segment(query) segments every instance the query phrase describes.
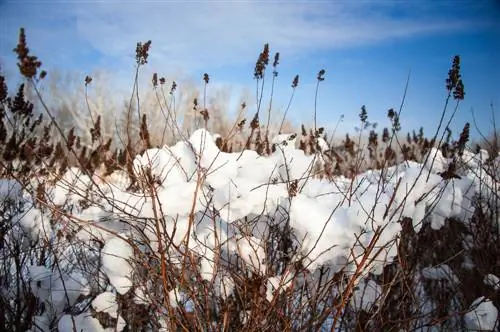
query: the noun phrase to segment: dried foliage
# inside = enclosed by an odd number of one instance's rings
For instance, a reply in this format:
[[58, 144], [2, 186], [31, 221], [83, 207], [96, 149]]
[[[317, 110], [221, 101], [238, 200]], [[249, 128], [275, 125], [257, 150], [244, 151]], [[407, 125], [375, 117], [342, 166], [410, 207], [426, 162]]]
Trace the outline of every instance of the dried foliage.
[[[228, 278], [234, 281], [234, 294], [223, 299], [216, 296], [212, 283], [201, 278], [198, 261], [201, 257], [194, 257], [177, 247], [182, 264], [165, 255], [176, 244], [166, 235], [161, 235], [166, 222], [163, 217], [157, 216], [151, 220], [159, 239], [161, 257], [153, 255], [151, 250], [139, 250], [138, 246], [151, 247], [151, 243], [135, 244], [133, 278], [146, 289], [151, 302], [139, 303], [132, 298], [135, 291], [117, 295], [119, 313], [126, 323], [128, 331], [159, 330], [159, 319], [165, 317], [173, 330], [196, 331], [282, 331], [298, 330], [297, 326], [318, 331], [333, 314], [335, 321], [355, 322], [343, 329], [361, 331], [407, 331], [424, 327], [422, 315], [430, 322], [441, 322], [441, 327], [454, 331], [463, 315], [457, 308], [465, 308], [477, 297], [487, 293], [498, 308], [500, 293], [475, 280], [487, 274], [500, 275], [500, 254], [498, 225], [492, 222], [498, 218], [498, 194], [497, 197], [477, 197], [469, 228], [450, 218], [438, 232], [427, 224], [416, 234], [408, 217], [400, 220], [403, 230], [397, 242], [398, 256], [378, 277], [368, 273], [368, 278], [383, 286], [379, 304], [367, 311], [350, 310], [350, 302], [365, 268], [361, 262], [352, 276], [341, 272], [332, 276], [321, 269], [314, 277], [306, 267], [306, 257], [290, 267], [290, 257], [297, 254], [289, 227], [282, 231], [269, 220], [266, 258], [273, 263], [266, 277], [282, 275], [294, 270], [293, 280], [319, 280], [317, 291], [290, 289], [267, 300], [265, 278], [257, 273], [249, 273], [237, 262], [227, 268]], [[79, 203], [85, 206], [97, 198], [98, 185], [117, 172], [124, 172], [130, 180], [127, 190], [131, 192], [144, 191], [155, 197], [159, 181], [149, 173], [138, 176], [133, 164], [133, 157], [147, 149], [166, 144], [188, 135], [191, 130], [182, 131], [178, 121], [177, 82], [172, 80], [170, 90], [165, 90], [167, 80], [154, 72], [151, 95], [157, 104], [155, 110], [166, 126], [152, 133], [151, 128], [157, 119], [144, 112], [135, 124], [137, 131], [127, 131], [128, 139], [122, 134], [113, 136], [105, 114], [94, 116], [88, 99], [87, 106], [92, 121], [85, 131], [79, 132], [73, 127], [63, 128], [63, 141], [53, 128], [55, 124], [42, 116], [44, 109], [27, 98], [25, 85], [21, 83], [14, 96], [9, 96], [5, 79], [0, 75], [0, 143], [1, 177], [18, 181], [34, 196], [38, 205], [52, 215], [50, 223], [60, 225], [59, 238], [71, 238], [80, 228], [71, 228], [78, 222], [69, 220], [73, 207], [52, 205], [47, 185], [61, 179], [70, 167], [77, 166], [95, 185]], [[378, 134], [375, 124], [368, 121], [368, 110], [361, 106], [359, 136], [367, 135], [367, 144], [347, 134], [342, 142], [328, 142], [327, 130], [321, 127], [302, 128], [278, 143], [272, 139], [283, 131], [284, 121], [271, 132], [269, 120], [264, 125], [259, 118], [260, 100], [251, 121], [242, 116], [248, 105], [244, 101], [232, 125], [218, 123], [222, 116], [214, 103], [207, 103], [207, 87], [211, 78], [205, 72], [203, 97], [186, 98], [185, 114], [194, 113], [196, 128], [221, 128], [215, 144], [224, 152], [238, 152], [249, 149], [265, 156], [276, 152], [278, 145], [294, 144], [307, 155], [318, 156], [307, 178], [320, 178], [333, 181], [340, 176], [352, 179], [366, 170], [382, 169], [407, 161], [426, 162], [431, 149], [437, 148], [452, 161], [441, 175], [446, 182], [458, 178], [466, 172], [463, 157], [470, 139], [470, 124], [466, 124], [455, 142], [447, 125], [446, 139], [426, 138], [423, 129], [409, 133], [401, 140], [400, 112], [390, 109], [387, 114], [389, 125]], [[0, 226], [0, 258], [13, 264], [1, 266], [0, 285], [6, 287], [16, 285], [16, 303], [11, 307], [0, 294], [0, 330], [24, 331], [34, 327], [35, 318], [47, 310], [37, 299], [23, 271], [28, 259], [56, 270], [63, 251], [56, 241], [7, 242], [3, 235], [12, 230], [6, 221], [23, 207], [1, 202], [2, 222]], [[37, 57], [29, 54], [24, 29], [21, 29], [16, 53], [21, 74], [33, 82], [41, 65]], [[421, 267], [435, 266], [444, 262], [451, 267], [462, 283], [456, 284], [445, 278], [439, 281], [415, 278]], [[455, 56], [446, 83], [446, 89], [458, 102], [464, 98], [464, 87], [460, 74], [460, 57]], [[270, 56], [269, 44], [265, 44], [255, 64], [254, 78], [263, 82]], [[87, 303], [105, 288], [100, 279], [100, 267], [81, 260], [82, 265], [96, 273], [95, 289], [74, 303]], [[171, 296], [178, 289], [190, 295], [194, 310], [188, 311], [172, 304]], [[147, 64], [151, 42], [136, 46], [136, 63], [138, 67]], [[369, 245], [365, 249], [363, 261], [386, 245], [377, 242], [381, 233], [377, 228]], [[118, 318], [92, 309], [91, 314], [105, 327], [115, 327]], [[300, 194], [299, 180], [289, 178], [286, 182], [290, 199]], [[426, 312], [426, 303], [418, 303], [413, 292], [418, 288], [434, 306]], [[65, 306], [65, 313], [78, 314], [82, 310], [77, 304]], [[95, 255], [101, 255], [104, 242], [96, 236]], [[273, 80], [276, 76], [280, 55], [276, 52], [273, 63]], [[90, 75], [84, 79], [85, 99], [91, 82], [95, 83]], [[325, 79], [325, 69], [317, 73], [317, 84]], [[291, 293], [300, 295], [300, 303], [291, 302]], [[499, 171], [492, 163], [489, 168], [493, 178]], [[219, 211], [205, 211], [214, 221]], [[460, 255], [467, 257], [473, 267], [464, 265]], [[293, 92], [298, 87], [299, 75], [292, 81]], [[199, 184], [205, 175], [200, 169], [197, 173]], [[10, 278], [12, 268], [18, 281]], [[53, 329], [58, 323], [54, 321], [48, 323]], [[47, 73], [43, 71], [38, 78], [46, 77]], [[276, 178], [269, 181], [275, 183], [282, 180]], [[464, 247], [464, 242], [476, 245]], [[130, 102], [124, 109], [133, 108]]]

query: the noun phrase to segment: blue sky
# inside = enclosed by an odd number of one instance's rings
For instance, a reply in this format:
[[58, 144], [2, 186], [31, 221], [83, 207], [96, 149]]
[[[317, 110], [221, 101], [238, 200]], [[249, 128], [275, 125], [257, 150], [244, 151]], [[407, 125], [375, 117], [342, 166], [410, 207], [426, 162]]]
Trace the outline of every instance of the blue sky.
[[253, 68], [264, 43], [269, 42], [272, 54], [277, 51], [282, 55], [274, 101], [275, 107], [282, 108], [287, 104], [291, 90], [290, 85], [295, 74], [300, 74], [300, 83], [290, 110], [291, 119], [297, 122], [312, 123], [316, 74], [323, 67], [326, 71], [326, 79], [321, 84], [317, 108], [319, 123], [331, 129], [343, 113], [345, 119], [337, 131], [350, 133], [357, 124], [360, 106], [364, 104], [369, 112], [369, 120], [378, 122], [380, 127], [388, 125], [385, 115], [388, 109], [400, 105], [407, 76], [411, 70], [408, 94], [401, 118], [403, 132], [424, 126], [426, 134], [434, 133], [446, 98], [445, 79], [454, 54], [462, 57], [462, 73], [466, 95], [452, 124], [456, 133], [466, 121], [472, 121], [471, 110], [474, 110], [480, 129], [485, 133], [491, 129], [491, 102], [499, 114], [500, 104], [499, 66], [496, 62], [500, 57], [500, 5], [498, 1], [229, 1], [144, 1], [140, 4], [132, 1], [0, 1], [0, 62], [5, 73], [12, 76], [15, 71], [15, 57], [11, 50], [16, 46], [19, 27], [26, 27], [30, 49], [43, 61], [44, 68], [79, 72], [81, 76], [98, 69], [107, 69], [116, 77], [115, 84], [130, 90], [133, 73], [135, 44], [139, 41], [153, 40], [150, 59], [144, 74], [148, 83], [152, 71], [167, 76], [175, 74], [200, 82], [204, 72], [209, 73], [214, 84], [233, 87], [234, 101], [245, 87], [254, 91]]

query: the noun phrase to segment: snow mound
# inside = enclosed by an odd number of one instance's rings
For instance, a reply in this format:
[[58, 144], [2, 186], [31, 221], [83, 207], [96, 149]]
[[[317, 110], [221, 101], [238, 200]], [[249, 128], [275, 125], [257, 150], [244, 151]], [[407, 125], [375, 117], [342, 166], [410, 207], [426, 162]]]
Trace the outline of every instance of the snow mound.
[[497, 321], [498, 313], [497, 309], [489, 299], [485, 299], [484, 297], [480, 297], [473, 302], [470, 307], [470, 311], [464, 315], [467, 328], [473, 331], [494, 331]]

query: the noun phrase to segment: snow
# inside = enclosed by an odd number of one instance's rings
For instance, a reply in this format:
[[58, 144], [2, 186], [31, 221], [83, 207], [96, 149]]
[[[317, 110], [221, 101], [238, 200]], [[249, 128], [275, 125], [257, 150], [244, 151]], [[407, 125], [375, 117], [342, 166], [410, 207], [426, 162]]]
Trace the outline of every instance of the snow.
[[495, 290], [497, 291], [500, 290], [500, 278], [493, 274], [489, 274], [485, 276], [484, 281], [483, 281], [485, 285], [487, 285], [491, 287]]
[[[271, 224], [281, 230], [287, 225], [291, 228], [293, 245], [300, 254], [291, 257], [291, 265], [303, 258], [310, 276], [302, 279], [315, 278], [320, 268], [327, 267], [331, 276], [341, 270], [347, 274], [353, 273], [377, 231], [379, 239], [358, 282], [351, 301], [353, 308], [366, 311], [376, 305], [382, 291], [377, 283], [366, 278], [368, 271], [376, 275], [398, 254], [395, 245], [378, 252], [378, 249], [397, 238], [401, 233], [400, 217], [412, 218], [414, 230], [418, 233], [426, 222], [434, 229], [440, 229], [447, 218], [458, 217], [466, 224], [471, 214], [473, 196], [478, 193], [489, 194], [494, 193], [495, 178], [477, 171], [486, 157], [484, 151], [477, 155], [464, 153], [467, 169], [461, 170], [462, 178], [444, 181], [437, 173], [445, 170], [449, 161], [436, 149], [432, 149], [425, 164], [410, 162], [389, 168], [383, 172], [373, 170], [350, 179], [339, 177], [329, 181], [310, 177], [314, 163], [323, 161], [319, 154], [307, 156], [295, 147], [295, 137], [280, 135], [272, 140], [277, 149], [268, 157], [258, 156], [256, 152], [224, 153], [218, 149], [211, 134], [203, 129], [194, 132], [188, 140], [167, 146], [147, 150], [133, 160], [133, 170], [141, 185], [145, 184], [144, 174], [151, 174], [155, 181], [152, 188], [144, 186], [134, 192], [129, 189], [130, 180], [125, 172], [117, 171], [98, 181], [75, 168], [69, 169], [58, 182], [46, 189], [56, 206], [65, 207], [77, 225], [73, 242], [64, 243], [69, 251], [79, 247], [79, 254], [96, 255], [102, 264], [103, 278], [109, 280], [106, 291], [101, 287], [92, 303], [94, 310], [117, 316], [116, 293], [124, 295], [134, 287], [134, 302], [147, 304], [149, 300], [146, 287], [133, 284], [134, 271], [132, 262], [136, 250], [149, 251], [158, 257], [160, 247], [167, 251], [173, 265], [186, 250], [197, 256], [202, 279], [213, 282], [217, 293], [224, 299], [234, 291], [234, 278], [222, 271], [233, 263], [244, 271], [267, 277], [266, 298], [271, 301], [275, 293], [306, 284], [291, 279], [289, 270], [282, 275], [268, 275], [272, 262], [267, 261], [265, 237], [269, 234]], [[62, 277], [46, 266], [33, 265], [28, 268], [29, 280], [36, 296], [43, 301], [50, 301], [54, 312], [60, 317], [58, 326], [61, 331], [73, 330], [73, 318], [78, 330], [103, 330], [98, 321], [87, 312], [71, 316], [63, 313], [65, 305], [74, 303], [80, 295], [90, 294], [92, 286], [87, 273], [68, 267]], [[51, 214], [29, 202], [30, 206], [12, 220], [33, 240], [53, 241], [59, 226], [51, 224]], [[485, 301], [467, 315], [467, 324], [472, 328], [491, 327], [497, 316], [496, 307]], [[459, 281], [449, 265], [422, 268], [421, 275], [424, 279]], [[0, 180], [0, 199], [17, 199], [25, 195], [16, 181]], [[193, 303], [182, 290], [175, 288], [168, 294], [171, 305], [192, 308]], [[499, 279], [493, 275], [486, 275], [484, 283], [498, 289]], [[98, 255], [90, 249], [93, 240], [99, 240], [103, 248]], [[297, 192], [290, 195], [290, 184], [297, 180]], [[123, 318], [118, 317], [117, 331], [125, 327]], [[83, 201], [92, 202], [91, 206], [81, 207], [77, 203]], [[216, 269], [216, 253], [220, 253], [220, 268]], [[319, 140], [320, 148], [327, 149], [326, 142]], [[383, 190], [377, 186], [380, 179], [384, 182]], [[473, 265], [465, 256], [464, 264]], [[64, 286], [68, 291], [68, 297], [64, 296]], [[478, 186], [481, 181], [491, 185]], [[45, 316], [38, 318], [43, 323]]]
[[59, 331], [85, 331], [100, 332], [105, 330], [101, 325], [97, 319], [92, 317], [90, 313], [83, 313], [76, 316], [66, 315], [62, 316], [59, 321], [57, 326]]
[[23, 195], [23, 189], [21, 185], [21, 184], [14, 180], [4, 179], [0, 179], [0, 201], [4, 201], [7, 199], [16, 200], [22, 197]]
[[449, 266], [445, 264], [440, 264], [440, 265], [433, 267], [427, 267], [422, 269], [422, 274], [424, 278], [432, 280], [447, 280], [452, 282], [456, 284], [460, 282], [458, 278], [454, 273], [450, 266]]
[[52, 229], [50, 225], [50, 220], [47, 216], [42, 213], [40, 209], [32, 208], [22, 214], [20, 214], [13, 220], [15, 224], [19, 224], [22, 228], [25, 233], [34, 241], [38, 241], [40, 234], [44, 238], [51, 238], [52, 234]]
[[108, 313], [112, 317], [116, 317], [118, 312], [118, 304], [116, 303], [116, 299], [114, 294], [110, 292], [106, 292], [99, 294], [92, 302], [92, 307], [98, 312], [103, 312]]
[[106, 241], [106, 243], [102, 251], [102, 263], [104, 272], [106, 273], [112, 285], [114, 286], [118, 293], [123, 294], [127, 293], [132, 286], [132, 282], [131, 278], [133, 270], [132, 265], [126, 260], [131, 258], [133, 254], [133, 248], [125, 241], [118, 237], [112, 237]]
[[355, 290], [351, 299], [351, 305], [355, 307], [357, 311], [358, 310], [362, 310], [368, 312], [377, 304], [380, 298], [382, 293], [382, 289], [375, 281], [371, 280], [361, 280], [358, 284]]
[[473, 302], [470, 307], [470, 311], [464, 315], [467, 328], [472, 331], [490, 331], [494, 330], [497, 322], [498, 312], [497, 308], [493, 304], [490, 300], [484, 297], [480, 297]]

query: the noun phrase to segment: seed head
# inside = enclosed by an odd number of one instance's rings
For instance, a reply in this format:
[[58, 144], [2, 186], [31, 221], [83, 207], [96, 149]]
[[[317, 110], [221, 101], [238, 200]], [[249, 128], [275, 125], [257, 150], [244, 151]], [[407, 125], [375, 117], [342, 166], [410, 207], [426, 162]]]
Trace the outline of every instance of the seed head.
[[143, 44], [140, 42], [137, 43], [136, 50], [136, 61], [138, 65], [143, 65], [147, 63], [147, 59], [149, 55], [149, 50], [151, 46], [151, 40], [148, 40], [147, 42]]
[[36, 56], [29, 56], [29, 49], [27, 46], [25, 32], [24, 28], [20, 29], [18, 45], [13, 51], [17, 54], [18, 62], [17, 64], [21, 74], [22, 75], [27, 78], [34, 78], [37, 73], [37, 69], [41, 67], [42, 63], [38, 59]]
[[318, 81], [322, 81], [324, 80], [324, 76], [326, 72], [324, 69], [322, 69], [318, 72], [317, 79]]
[[264, 76], [265, 69], [269, 61], [269, 44], [265, 43], [263, 51], [260, 54], [255, 66], [254, 74], [254, 78], [258, 79], [262, 79]]
[[84, 82], [85, 82], [85, 86], [88, 86], [92, 81], [92, 77], [88, 76], [86, 76]]
[[293, 82], [292, 83], [292, 88], [296, 88], [298, 86], [299, 80], [299, 75], [296, 75], [294, 78]]
[[155, 86], [155, 89], [158, 85], [158, 77], [157, 73], [154, 73], [152, 79], [152, 83], [154, 88]]

